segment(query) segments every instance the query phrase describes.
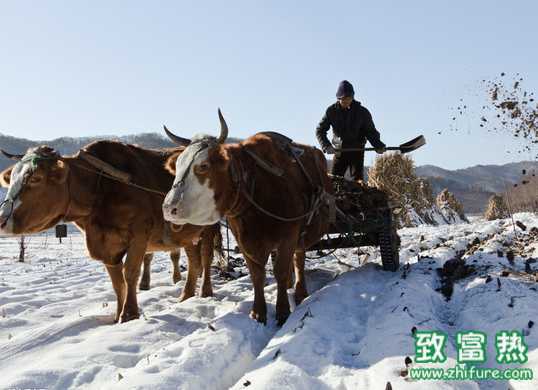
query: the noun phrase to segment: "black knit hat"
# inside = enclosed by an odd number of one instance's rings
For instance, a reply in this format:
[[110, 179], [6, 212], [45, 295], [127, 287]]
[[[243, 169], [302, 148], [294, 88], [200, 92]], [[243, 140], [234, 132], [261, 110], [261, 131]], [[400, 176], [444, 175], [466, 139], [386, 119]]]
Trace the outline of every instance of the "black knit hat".
[[349, 81], [345, 80], [342, 80], [339, 85], [336, 93], [336, 97], [339, 99], [345, 97], [353, 97], [354, 95], [354, 90], [352, 85]]

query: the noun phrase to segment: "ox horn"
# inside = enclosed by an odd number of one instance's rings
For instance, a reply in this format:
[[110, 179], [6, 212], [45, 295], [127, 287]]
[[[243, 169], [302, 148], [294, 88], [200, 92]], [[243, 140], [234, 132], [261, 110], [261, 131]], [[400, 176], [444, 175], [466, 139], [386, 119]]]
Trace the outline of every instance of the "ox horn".
[[224, 143], [228, 136], [228, 127], [226, 122], [221, 112], [220, 107], [218, 110], [218, 114], [221, 128], [221, 132], [218, 139], [218, 143]]
[[21, 160], [24, 156], [24, 154], [12, 154], [7, 152], [2, 149], [0, 149], [1, 154], [8, 158], [8, 159], [17, 160]]
[[178, 136], [169, 131], [165, 125], [163, 125], [166, 135], [175, 143], [182, 146], [188, 146], [191, 142], [191, 140], [189, 139]]

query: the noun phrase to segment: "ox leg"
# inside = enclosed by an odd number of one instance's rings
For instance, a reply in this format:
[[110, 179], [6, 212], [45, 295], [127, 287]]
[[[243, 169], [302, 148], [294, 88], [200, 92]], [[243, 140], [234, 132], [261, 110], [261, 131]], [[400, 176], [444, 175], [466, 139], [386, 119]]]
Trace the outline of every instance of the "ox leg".
[[143, 264], [143, 270], [141, 280], [139, 285], [139, 289], [142, 290], [148, 290], [150, 289], [151, 267], [151, 262], [154, 254], [148, 253], [144, 255]]
[[174, 251], [170, 252], [170, 257], [173, 267], [173, 283], [176, 284], [181, 280], [181, 274], [179, 266], [180, 252], [179, 248], [177, 251]]
[[293, 262], [293, 256], [294, 248], [286, 244], [279, 247], [274, 265], [274, 275], [277, 282], [277, 291], [276, 314], [277, 324], [280, 326], [284, 324], [290, 314], [290, 308], [287, 294], [287, 290], [290, 276], [290, 266]]
[[293, 262], [290, 262], [289, 267], [289, 273], [287, 287], [289, 289], [293, 288], [293, 277], [294, 269]]
[[213, 259], [213, 234], [207, 234], [207, 233], [203, 235], [201, 243], [201, 251], [202, 273], [201, 297], [208, 297], [213, 296], [212, 286], [211, 281], [211, 267]]
[[115, 319], [115, 322], [118, 322], [122, 311], [126, 294], [126, 285], [123, 273], [123, 265], [120, 260], [120, 264], [110, 265], [105, 264], [106, 268], [111, 280], [117, 299], [117, 307]]
[[139, 317], [139, 313], [137, 299], [137, 284], [142, 264], [146, 250], [146, 240], [141, 239], [133, 241], [127, 252], [126, 260], [124, 266], [124, 277], [127, 284], [127, 294], [122, 313], [120, 317], [120, 322], [126, 322]]
[[304, 272], [305, 260], [305, 251], [301, 250], [297, 250], [294, 255], [294, 259], [293, 263], [295, 271], [295, 301], [297, 305], [301, 303], [308, 295], [305, 276]]
[[265, 279], [266, 279], [264, 262], [259, 263], [254, 261], [249, 257], [245, 256], [254, 289], [254, 301], [250, 316], [257, 321], [266, 325], [267, 321], [267, 312], [266, 303], [264, 295]]
[[188, 260], [187, 279], [184, 287], [180, 297], [181, 302], [195, 295], [196, 283], [201, 271], [201, 242], [196, 245], [190, 245], [185, 247], [185, 251], [187, 255]]

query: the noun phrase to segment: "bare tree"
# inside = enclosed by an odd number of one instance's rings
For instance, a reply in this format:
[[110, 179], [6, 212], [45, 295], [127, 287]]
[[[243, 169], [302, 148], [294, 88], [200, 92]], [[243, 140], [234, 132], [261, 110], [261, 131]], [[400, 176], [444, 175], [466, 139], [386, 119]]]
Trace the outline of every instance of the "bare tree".
[[510, 204], [513, 212], [520, 212], [524, 211], [533, 212], [538, 212], [538, 178], [534, 172], [527, 173], [525, 170], [520, 181], [512, 186], [504, 195], [506, 199]]

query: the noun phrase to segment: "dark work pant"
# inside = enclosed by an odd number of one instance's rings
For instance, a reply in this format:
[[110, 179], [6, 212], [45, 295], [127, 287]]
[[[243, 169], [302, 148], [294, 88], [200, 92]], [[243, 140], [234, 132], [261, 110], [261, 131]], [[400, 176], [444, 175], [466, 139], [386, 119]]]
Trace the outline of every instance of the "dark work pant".
[[348, 167], [351, 167], [352, 176], [354, 180], [364, 180], [363, 174], [364, 166], [364, 151], [358, 151], [354, 152], [341, 153], [340, 155], [335, 155], [333, 162], [332, 173], [333, 175], [344, 176], [345, 173]]

